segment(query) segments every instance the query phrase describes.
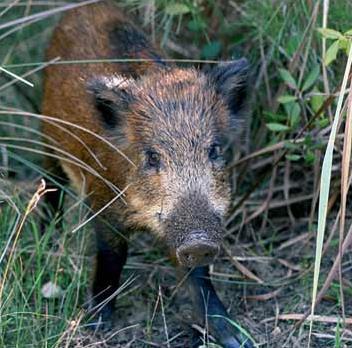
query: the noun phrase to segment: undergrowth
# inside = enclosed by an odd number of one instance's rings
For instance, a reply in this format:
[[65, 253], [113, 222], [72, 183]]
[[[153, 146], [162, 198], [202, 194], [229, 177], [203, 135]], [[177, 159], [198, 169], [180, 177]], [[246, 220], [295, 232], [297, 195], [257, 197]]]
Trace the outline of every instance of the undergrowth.
[[[322, 288], [337, 256], [351, 223], [350, 202], [340, 204], [341, 196], [346, 198], [350, 181], [348, 147], [344, 142], [349, 123], [345, 122], [351, 103], [351, 80], [348, 76], [340, 113], [335, 115], [351, 43], [352, 3], [348, 1], [280, 1], [270, 0], [212, 1], [125, 0], [117, 2], [129, 15], [137, 20], [155, 43], [165, 51], [169, 57], [193, 61], [200, 68], [209, 68], [213, 61], [246, 57], [251, 63], [250, 93], [247, 141], [243, 142], [242, 153], [231, 165], [237, 174], [237, 185], [222, 258], [211, 268], [214, 281], [236, 322], [244, 325], [262, 347], [302, 347], [308, 345], [309, 323], [298, 325], [299, 320], [310, 313], [314, 270], [317, 290]], [[70, 1], [4, 1], [0, 6], [0, 102], [0, 347], [65, 347], [122, 346], [148, 347], [159, 346], [184, 347], [188, 343], [182, 317], [173, 310], [176, 279], [171, 265], [155, 240], [134, 237], [130, 258], [123, 276], [126, 282], [118, 297], [119, 325], [111, 332], [103, 334], [87, 330], [89, 314], [88, 306], [89, 271], [92, 267], [92, 240], [90, 224], [71, 233], [87, 216], [86, 206], [66, 187], [69, 198], [65, 205], [65, 214], [61, 231], [55, 217], [42, 235], [40, 219], [46, 207], [41, 203], [27, 214], [29, 205], [39, 186], [41, 178], [50, 179], [40, 166], [45, 150], [41, 143], [39, 119], [34, 115], [40, 114], [42, 71], [46, 64], [44, 52], [52, 30], [60, 15], [49, 12], [78, 2]], [[327, 290], [321, 295], [312, 332], [311, 347], [348, 347], [352, 341], [351, 264], [348, 245], [341, 260], [340, 277], [337, 265]], [[329, 145], [333, 156], [325, 174], [332, 173], [331, 180], [325, 180], [321, 168], [335, 116], [336, 120], [336, 140]], [[319, 194], [330, 186], [330, 191], [317, 219]], [[321, 236], [322, 254], [315, 239], [318, 226], [327, 236]], [[35, 87], [19, 81], [7, 72], [20, 76]], [[49, 10], [44, 19], [32, 16]], [[163, 324], [166, 317], [169, 332], [165, 333]], [[165, 309], [160, 307], [160, 298], [165, 300]], [[341, 192], [341, 175], [346, 181]], [[317, 260], [322, 256], [321, 269]], [[49, 287], [49, 295], [42, 291]]]

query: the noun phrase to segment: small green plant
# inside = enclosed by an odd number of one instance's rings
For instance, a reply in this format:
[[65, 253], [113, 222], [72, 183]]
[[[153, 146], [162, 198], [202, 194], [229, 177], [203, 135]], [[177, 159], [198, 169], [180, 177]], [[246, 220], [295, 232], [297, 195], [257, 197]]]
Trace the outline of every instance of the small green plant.
[[335, 332], [336, 330], [335, 337], [334, 348], [339, 348], [343, 347], [341, 345], [341, 340], [340, 323], [339, 321], [336, 325]]
[[327, 66], [336, 60], [338, 52], [341, 51], [345, 52], [348, 56], [351, 45], [352, 29], [349, 30], [344, 33], [342, 33], [336, 30], [328, 28], [319, 28], [318, 31], [322, 36], [322, 37], [326, 39], [333, 40], [326, 52], [324, 57], [324, 64]]

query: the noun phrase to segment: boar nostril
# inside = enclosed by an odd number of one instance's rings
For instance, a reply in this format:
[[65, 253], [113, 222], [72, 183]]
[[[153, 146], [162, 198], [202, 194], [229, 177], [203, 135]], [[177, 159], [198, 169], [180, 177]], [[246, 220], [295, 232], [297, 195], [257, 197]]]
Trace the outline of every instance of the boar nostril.
[[191, 264], [193, 261], [193, 256], [191, 254], [187, 253], [186, 252], [184, 256], [188, 263]]
[[193, 241], [182, 245], [178, 248], [176, 252], [178, 260], [182, 265], [190, 267], [203, 265], [211, 263], [219, 251], [219, 247], [217, 243], [207, 240], [202, 240], [198, 241]]

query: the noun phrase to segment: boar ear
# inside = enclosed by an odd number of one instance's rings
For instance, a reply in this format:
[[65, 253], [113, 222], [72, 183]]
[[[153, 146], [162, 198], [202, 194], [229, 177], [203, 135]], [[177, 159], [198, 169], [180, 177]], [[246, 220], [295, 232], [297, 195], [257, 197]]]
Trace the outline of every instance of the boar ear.
[[210, 71], [210, 74], [212, 81], [216, 86], [216, 90], [225, 100], [231, 113], [231, 123], [232, 127], [237, 128], [243, 117], [242, 115], [246, 108], [247, 103], [248, 81], [248, 76], [249, 66], [248, 61], [244, 58], [238, 60], [225, 62], [218, 64], [214, 69]]
[[127, 110], [129, 105], [133, 99], [131, 86], [134, 81], [133, 79], [129, 79], [118, 75], [108, 77], [102, 76], [94, 78], [88, 82], [87, 87], [88, 91], [94, 96], [94, 103], [98, 113], [99, 117], [106, 129], [113, 129], [122, 125], [123, 121], [121, 114], [124, 110]]

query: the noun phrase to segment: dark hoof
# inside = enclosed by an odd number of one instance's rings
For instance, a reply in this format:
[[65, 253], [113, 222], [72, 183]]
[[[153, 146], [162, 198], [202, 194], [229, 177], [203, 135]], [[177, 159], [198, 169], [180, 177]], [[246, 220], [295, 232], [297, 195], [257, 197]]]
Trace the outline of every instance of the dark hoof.
[[209, 347], [213, 347], [213, 346], [217, 347], [228, 348], [255, 348], [255, 347], [249, 338], [247, 338], [241, 337], [241, 339], [233, 337], [231, 337], [224, 339], [219, 338], [219, 341], [215, 342], [214, 341], [209, 339], [208, 343], [206, 339], [198, 330], [192, 329], [191, 336], [191, 348], [207, 348], [209, 343]]
[[206, 346], [204, 341], [204, 337], [203, 336], [199, 331], [192, 328], [190, 334], [190, 347], [193, 348], [197, 348]]
[[87, 324], [86, 323], [86, 327], [91, 329], [95, 331], [99, 330], [100, 331], [108, 331], [112, 329], [113, 325], [113, 314], [114, 310], [113, 306], [112, 306], [107, 305], [100, 309], [97, 309], [93, 310], [88, 314], [91, 314]]
[[237, 340], [237, 339], [233, 337], [221, 343], [221, 346], [224, 348], [254, 348], [254, 346], [250, 340], [251, 339], [244, 339], [241, 341]]

